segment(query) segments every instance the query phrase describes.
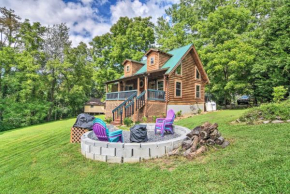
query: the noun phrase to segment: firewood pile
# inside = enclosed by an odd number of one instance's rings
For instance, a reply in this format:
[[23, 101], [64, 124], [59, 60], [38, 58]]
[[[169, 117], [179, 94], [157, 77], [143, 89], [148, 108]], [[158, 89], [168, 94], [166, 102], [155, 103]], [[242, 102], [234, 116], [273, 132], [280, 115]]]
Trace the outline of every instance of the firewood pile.
[[218, 124], [216, 123], [212, 124], [206, 121], [203, 125], [195, 127], [191, 132], [186, 135], [187, 137], [182, 143], [181, 147], [176, 149], [169, 153], [168, 154], [169, 156], [174, 155], [182, 155], [189, 159], [192, 159], [201, 154], [207, 151], [208, 146], [213, 146], [218, 145], [224, 148], [228, 146], [229, 142], [224, 139], [221, 135], [221, 134], [218, 130]]

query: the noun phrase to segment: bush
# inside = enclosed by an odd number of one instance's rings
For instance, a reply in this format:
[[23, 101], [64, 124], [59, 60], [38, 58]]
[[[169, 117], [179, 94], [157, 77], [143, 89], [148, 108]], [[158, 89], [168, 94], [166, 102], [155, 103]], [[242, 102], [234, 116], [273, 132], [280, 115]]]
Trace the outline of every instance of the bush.
[[126, 117], [124, 120], [124, 124], [128, 127], [130, 127], [133, 123], [132, 119], [130, 117]]
[[140, 124], [140, 121], [136, 121], [135, 124]]
[[145, 117], [142, 117], [143, 122], [146, 123], [147, 121], [147, 117], [143, 116]]
[[277, 86], [279, 87], [274, 87], [273, 90], [273, 94], [272, 92], [273, 97], [273, 101], [275, 102], [279, 102], [283, 99], [284, 99], [285, 96], [287, 92], [287, 89], [283, 87], [285, 86]]
[[112, 121], [112, 117], [108, 117], [106, 118], [105, 119], [106, 124], [107, 123], [111, 123]]
[[157, 116], [152, 116], [152, 122], [156, 122]]
[[198, 114], [201, 114], [202, 111], [199, 107], [198, 110]]
[[181, 117], [182, 115], [182, 110], [181, 110], [176, 113], [177, 117]]
[[166, 118], [166, 114], [164, 113], [162, 113], [162, 117], [165, 118]]
[[290, 101], [289, 99], [278, 103], [273, 103], [263, 104], [259, 107], [251, 108], [240, 117], [239, 120], [243, 122], [252, 123], [255, 121], [260, 120], [274, 120], [278, 117], [282, 120], [286, 120], [290, 119]]

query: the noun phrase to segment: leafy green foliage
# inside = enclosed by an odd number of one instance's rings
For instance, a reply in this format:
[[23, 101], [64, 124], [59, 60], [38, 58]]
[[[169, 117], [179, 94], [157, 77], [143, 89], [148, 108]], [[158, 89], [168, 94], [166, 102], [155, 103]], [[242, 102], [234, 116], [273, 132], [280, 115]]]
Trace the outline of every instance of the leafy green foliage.
[[265, 120], [274, 120], [278, 118], [283, 119], [281, 120], [286, 120], [290, 119], [290, 101], [289, 99], [278, 103], [269, 103], [263, 104], [259, 107], [253, 108], [250, 109], [241, 116], [240, 119], [243, 122], [252, 123], [260, 119]]
[[106, 117], [105, 120], [105, 122], [110, 124], [112, 121], [112, 117]]
[[182, 115], [182, 110], [180, 110], [176, 113], [177, 117], [181, 117]]
[[155, 116], [152, 116], [152, 122], [156, 122], [157, 116], [153, 115]]
[[124, 124], [128, 127], [130, 127], [133, 123], [132, 119], [130, 117], [126, 117], [124, 120]]
[[147, 123], [147, 117], [145, 115], [143, 118], [142, 116], [142, 121], [145, 123]]
[[284, 99], [285, 96], [287, 92], [287, 89], [283, 87], [285, 86], [276, 86], [278, 87], [274, 87], [273, 90], [273, 94], [272, 94], [274, 98], [273, 99], [274, 102], [279, 102], [283, 99]]

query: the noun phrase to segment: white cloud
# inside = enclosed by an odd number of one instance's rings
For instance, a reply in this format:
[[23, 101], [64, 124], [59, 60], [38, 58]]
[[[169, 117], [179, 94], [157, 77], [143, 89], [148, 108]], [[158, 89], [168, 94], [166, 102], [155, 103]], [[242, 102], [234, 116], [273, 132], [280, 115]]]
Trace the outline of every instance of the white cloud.
[[126, 16], [130, 18], [138, 16], [145, 17], [147, 17], [152, 16], [152, 20], [155, 24], [157, 22], [157, 18], [163, 16], [165, 13], [165, 9], [166, 9], [172, 4], [177, 3], [180, 1], [178, 0], [149, 0], [145, 3], [143, 3], [138, 0], [130, 1], [132, 0], [124, 0], [116, 2], [116, 5], [111, 5], [111, 8], [110, 6], [112, 16], [111, 17], [111, 23], [115, 23], [120, 17], [122, 17]]
[[[72, 2], [66, 3], [61, 0], [24, 0], [26, 1], [18, 0], [1, 0], [1, 5], [11, 9], [15, 10], [16, 14], [24, 19], [26, 18], [33, 22], [39, 22], [43, 25], [51, 25], [55, 24], [66, 23], [70, 30], [70, 39], [72, 40], [73, 46], [77, 46], [80, 41], [87, 43], [96, 35], [100, 35], [105, 33], [109, 31], [111, 25], [101, 22], [105, 19], [97, 15], [98, 10], [94, 8], [89, 4], [93, 1], [91, 0], [82, 0], [83, 4], [79, 2], [73, 3]], [[82, 37], [82, 35], [85, 35], [85, 32], [89, 32], [91, 36]], [[103, 0], [99, 3], [105, 3]]]
[[110, 5], [111, 18], [107, 19], [102, 17], [96, 7], [109, 3], [109, 0], [79, 0], [75, 2], [70, 2], [66, 3], [61, 0], [0, 0], [0, 5], [15, 10], [17, 15], [24, 19], [28, 19], [33, 22], [39, 22], [43, 25], [50, 25], [64, 23], [70, 28], [70, 38], [74, 46], [77, 46], [80, 41], [87, 43], [92, 40], [94, 36], [103, 34], [109, 32], [110, 27], [122, 16], [127, 16], [131, 18], [136, 16], [147, 17], [151, 16], [154, 23], [157, 21], [157, 18], [165, 14], [165, 9], [169, 7], [173, 3], [178, 3], [180, 0], [149, 0], [145, 3], [143, 3], [138, 0], [130, 1], [132, 0], [123, 0], [117, 1], [116, 5]]

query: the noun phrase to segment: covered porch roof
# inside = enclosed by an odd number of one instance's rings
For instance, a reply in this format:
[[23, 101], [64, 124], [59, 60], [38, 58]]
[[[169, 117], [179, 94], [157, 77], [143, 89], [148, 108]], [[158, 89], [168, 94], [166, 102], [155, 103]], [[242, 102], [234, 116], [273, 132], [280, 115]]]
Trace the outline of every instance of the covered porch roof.
[[118, 79], [105, 82], [105, 84], [109, 84], [114, 83], [121, 81], [124, 81], [133, 79], [144, 76], [151, 76], [155, 74], [164, 72], [165, 75], [165, 71], [166, 72], [168, 68], [163, 68], [165, 69], [158, 69], [153, 71], [145, 72], [139, 74], [131, 75], [133, 76], [122, 77]]

